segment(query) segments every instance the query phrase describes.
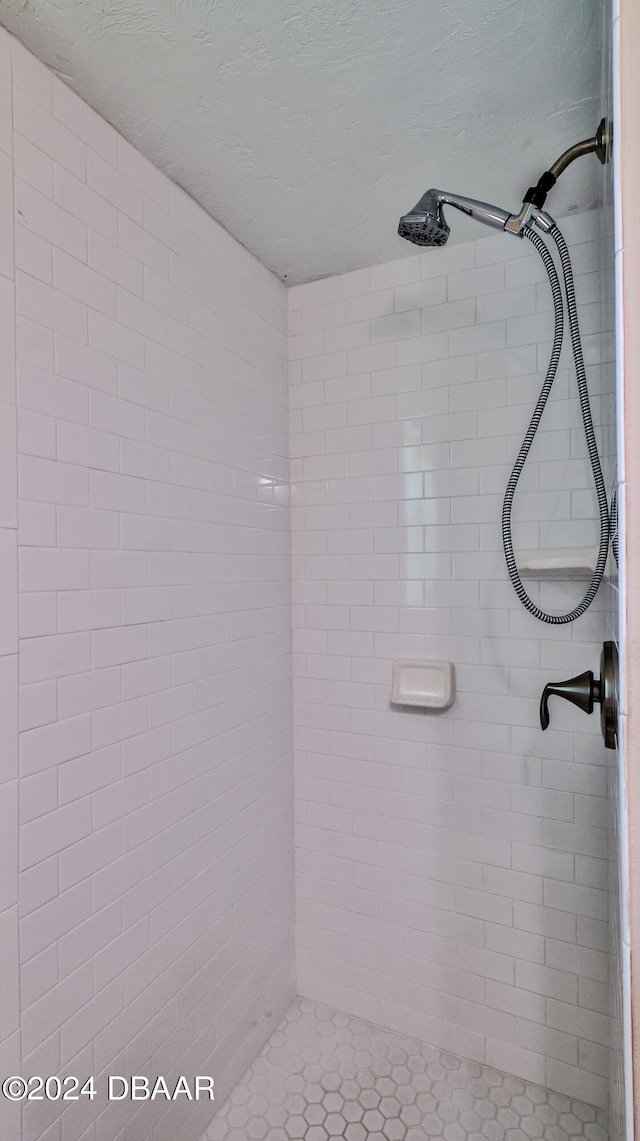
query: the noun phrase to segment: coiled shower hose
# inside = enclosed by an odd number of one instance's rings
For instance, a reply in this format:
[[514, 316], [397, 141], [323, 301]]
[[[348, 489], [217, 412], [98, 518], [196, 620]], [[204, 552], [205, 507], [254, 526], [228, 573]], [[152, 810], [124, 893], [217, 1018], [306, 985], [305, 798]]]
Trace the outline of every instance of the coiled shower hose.
[[608, 503], [594, 431], [580, 337], [572, 269], [568, 249], [562, 234], [554, 222], [549, 232], [556, 245], [561, 263], [567, 306], [567, 311], [582, 420], [598, 503], [600, 526], [600, 537], [598, 557], [592, 578], [584, 597], [571, 612], [559, 615], [547, 614], [529, 597], [523, 585], [514, 556], [511, 522], [513, 500], [519, 479], [535, 436], [555, 378], [562, 346], [564, 325], [563, 302], [559, 279], [553, 259], [545, 243], [539, 235], [528, 226], [523, 232], [535, 247], [543, 260], [551, 288], [554, 308], [554, 338], [551, 356], [544, 383], [508, 482], [503, 504], [502, 519], [502, 538], [508, 574], [518, 597], [527, 610], [536, 618], [546, 623], [557, 625], [573, 622], [586, 611], [592, 602], [602, 581], [607, 560], [611, 527]]

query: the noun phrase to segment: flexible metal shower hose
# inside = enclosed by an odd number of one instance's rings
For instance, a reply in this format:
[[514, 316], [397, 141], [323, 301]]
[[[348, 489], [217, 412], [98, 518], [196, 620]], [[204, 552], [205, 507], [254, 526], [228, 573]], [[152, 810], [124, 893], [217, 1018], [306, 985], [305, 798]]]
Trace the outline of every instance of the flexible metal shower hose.
[[531, 599], [524, 588], [517, 566], [513, 549], [511, 521], [513, 501], [519, 478], [533, 442], [556, 375], [563, 339], [563, 303], [560, 283], [553, 259], [545, 243], [539, 235], [528, 227], [523, 232], [538, 251], [545, 266], [552, 292], [554, 311], [554, 338], [551, 356], [544, 383], [508, 482], [503, 504], [502, 519], [503, 546], [509, 577], [518, 597], [527, 610], [538, 620], [551, 624], [564, 624], [574, 621], [586, 611], [594, 599], [603, 578], [609, 548], [610, 526], [609, 508], [593, 426], [580, 337], [572, 269], [568, 249], [559, 228], [555, 224], [549, 231], [557, 247], [562, 269], [566, 297], [568, 318], [582, 418], [588, 453], [598, 501], [600, 525], [600, 537], [598, 558], [590, 584], [580, 603], [569, 613], [558, 615], [548, 614]]

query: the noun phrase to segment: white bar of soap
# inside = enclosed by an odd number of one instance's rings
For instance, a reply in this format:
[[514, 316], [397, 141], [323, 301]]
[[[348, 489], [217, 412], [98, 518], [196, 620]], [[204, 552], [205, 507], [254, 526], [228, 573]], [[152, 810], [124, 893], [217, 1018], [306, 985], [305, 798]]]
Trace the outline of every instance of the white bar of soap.
[[391, 702], [395, 704], [422, 707], [432, 709], [446, 709], [452, 705], [455, 697], [455, 677], [453, 663], [447, 662], [412, 660], [398, 660], [393, 663], [393, 682]]

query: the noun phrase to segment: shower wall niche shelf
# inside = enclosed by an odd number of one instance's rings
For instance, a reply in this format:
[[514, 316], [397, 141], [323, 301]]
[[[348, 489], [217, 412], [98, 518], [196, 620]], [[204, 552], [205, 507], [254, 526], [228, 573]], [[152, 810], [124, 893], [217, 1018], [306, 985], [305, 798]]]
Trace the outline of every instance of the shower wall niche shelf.
[[546, 550], [533, 549], [516, 551], [516, 561], [521, 577], [544, 579], [569, 580], [589, 580], [593, 575], [598, 555], [598, 547], [565, 549], [561, 548]]

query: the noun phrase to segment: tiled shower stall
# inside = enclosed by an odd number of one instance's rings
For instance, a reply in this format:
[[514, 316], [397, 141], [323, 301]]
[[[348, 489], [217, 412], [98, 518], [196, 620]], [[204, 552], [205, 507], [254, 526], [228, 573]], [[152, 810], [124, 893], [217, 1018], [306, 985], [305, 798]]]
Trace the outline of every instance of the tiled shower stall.
[[[500, 527], [502, 495], [549, 357], [552, 322], [550, 292], [541, 260], [528, 243], [500, 235], [421, 254], [384, 266], [291, 289], [294, 624], [297, 771], [298, 975], [301, 993], [575, 1096], [606, 1103], [609, 1041], [608, 806], [606, 758], [598, 726], [562, 703], [553, 707], [551, 728], [542, 736], [537, 706], [545, 681], [580, 674], [605, 636], [605, 615], [596, 608], [567, 628], [546, 627], [524, 611], [505, 576]], [[566, 360], [557, 394], [522, 477], [515, 548], [586, 547], [598, 542], [586, 456]], [[563, 224], [572, 252], [591, 392], [605, 393], [612, 380], [608, 338], [601, 332], [598, 220], [587, 213]], [[389, 707], [389, 688], [393, 659], [453, 659], [458, 692], [453, 708], [441, 717]], [[568, 610], [579, 585], [526, 582], [544, 610]]]
[[[544, 682], [596, 667], [602, 640], [613, 635], [614, 583], [574, 627], [546, 628], [523, 612], [505, 576], [499, 525], [502, 492], [550, 350], [551, 306], [539, 260], [527, 244], [500, 234], [288, 289], [13, 38], [0, 30], [0, 676], [1, 757], [0, 1044], [3, 1074], [94, 1074], [101, 1090], [107, 1074], [213, 1074], [219, 1117], [209, 1103], [116, 1102], [0, 1104], [2, 1141], [198, 1141], [199, 1137], [384, 1138], [508, 1141], [602, 1139], [609, 1084], [615, 890], [610, 892], [611, 771], [595, 722], [556, 702], [547, 734], [538, 727], [538, 698]], [[563, 360], [550, 413], [517, 498], [517, 544], [530, 549], [594, 543], [593, 500], [567, 361]], [[609, 482], [613, 477], [613, 353], [609, 297], [610, 220], [606, 209], [567, 218], [590, 386]], [[389, 705], [393, 660], [426, 657], [455, 662], [458, 695], [451, 710], [434, 716]], [[581, 584], [528, 582], [544, 606], [564, 608]]]

